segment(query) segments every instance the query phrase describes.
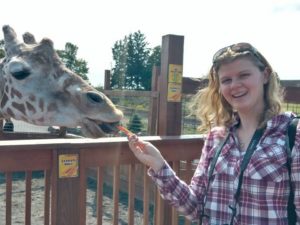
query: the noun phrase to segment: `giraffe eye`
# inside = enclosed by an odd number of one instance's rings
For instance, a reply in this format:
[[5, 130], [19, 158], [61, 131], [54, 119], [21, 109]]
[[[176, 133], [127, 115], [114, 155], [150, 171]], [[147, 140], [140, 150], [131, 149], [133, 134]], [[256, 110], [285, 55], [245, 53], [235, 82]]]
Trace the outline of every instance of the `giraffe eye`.
[[22, 80], [29, 76], [30, 74], [30, 70], [28, 69], [24, 69], [24, 70], [12, 72], [12, 75], [18, 80]]
[[14, 78], [18, 80], [22, 80], [29, 76], [31, 73], [30, 67], [29, 67], [27, 63], [22, 60], [14, 58], [13, 58], [8, 67], [9, 73], [11, 73]]
[[88, 99], [94, 103], [100, 103], [104, 100], [103, 99], [98, 93], [92, 92], [88, 92], [87, 95]]

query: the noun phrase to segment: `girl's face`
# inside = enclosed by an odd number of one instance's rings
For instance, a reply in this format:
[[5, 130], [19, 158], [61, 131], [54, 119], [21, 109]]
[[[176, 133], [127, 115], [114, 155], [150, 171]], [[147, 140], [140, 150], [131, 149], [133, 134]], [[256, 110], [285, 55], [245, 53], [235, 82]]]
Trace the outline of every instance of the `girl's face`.
[[250, 59], [246, 58], [241, 58], [229, 63], [221, 65], [218, 72], [220, 85], [220, 89], [221, 93], [228, 103], [239, 113], [263, 112], [264, 104], [264, 86], [268, 81], [268, 76], [266, 72], [262, 72]]

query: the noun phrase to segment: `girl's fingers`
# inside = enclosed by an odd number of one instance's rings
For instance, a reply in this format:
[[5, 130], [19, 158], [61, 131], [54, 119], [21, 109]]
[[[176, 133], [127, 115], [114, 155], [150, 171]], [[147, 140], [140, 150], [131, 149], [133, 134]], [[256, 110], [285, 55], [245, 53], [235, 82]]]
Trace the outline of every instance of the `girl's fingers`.
[[137, 135], [133, 134], [134, 135], [128, 136], [128, 138], [129, 142], [138, 141], [138, 139]]
[[136, 148], [140, 148], [140, 150], [144, 150], [145, 148], [145, 144], [138, 140], [138, 139], [137, 135], [136, 135], [130, 131], [126, 128], [120, 125], [116, 127], [118, 128], [118, 129], [124, 133], [125, 133], [129, 141], [129, 143], [135, 142], [133, 144], [133, 146]]
[[146, 144], [142, 142], [137, 141], [137, 142], [134, 143], [134, 146], [140, 148], [140, 150], [144, 151], [146, 146]]
[[133, 145], [135, 148], [138, 147], [142, 150], [144, 150], [146, 145], [146, 144], [139, 140], [139, 139], [135, 134], [133, 135], [129, 137], [128, 136], [129, 143], [133, 143]]

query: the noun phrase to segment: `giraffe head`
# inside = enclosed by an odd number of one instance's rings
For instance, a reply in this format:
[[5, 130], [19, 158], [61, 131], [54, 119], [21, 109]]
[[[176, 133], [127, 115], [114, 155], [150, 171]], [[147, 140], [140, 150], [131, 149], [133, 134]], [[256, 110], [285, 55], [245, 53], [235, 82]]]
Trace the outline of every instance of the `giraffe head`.
[[99, 92], [73, 72], [66, 68], [54, 49], [52, 40], [46, 38], [37, 43], [33, 35], [26, 33], [23, 36], [24, 43], [19, 41], [15, 32], [9, 25], [3, 27], [6, 57], [0, 62], [0, 117], [5, 118], [12, 118], [28, 122], [33, 124], [47, 126], [81, 127], [83, 133], [89, 137], [100, 137], [114, 130], [116, 124], [122, 119], [123, 114], [103, 93]]

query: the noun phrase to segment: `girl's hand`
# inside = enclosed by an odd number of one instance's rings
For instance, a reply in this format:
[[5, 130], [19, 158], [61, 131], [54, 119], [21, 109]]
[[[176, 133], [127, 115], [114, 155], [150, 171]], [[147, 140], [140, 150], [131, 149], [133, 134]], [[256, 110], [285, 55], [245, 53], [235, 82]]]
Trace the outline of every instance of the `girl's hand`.
[[128, 137], [129, 142], [129, 146], [132, 151], [137, 158], [144, 164], [150, 167], [156, 172], [157, 172], [163, 167], [164, 163], [164, 159], [161, 154], [159, 150], [149, 142], [146, 142], [141, 140], [134, 134]]

